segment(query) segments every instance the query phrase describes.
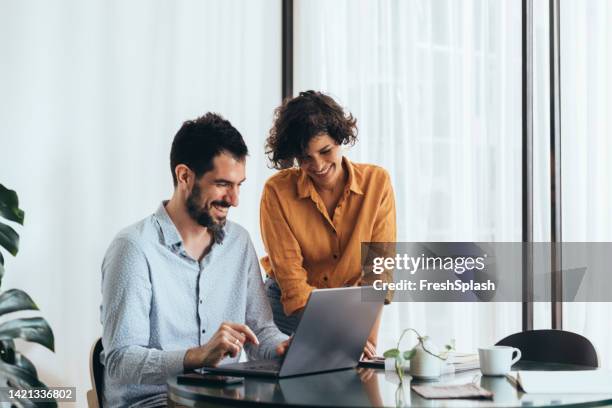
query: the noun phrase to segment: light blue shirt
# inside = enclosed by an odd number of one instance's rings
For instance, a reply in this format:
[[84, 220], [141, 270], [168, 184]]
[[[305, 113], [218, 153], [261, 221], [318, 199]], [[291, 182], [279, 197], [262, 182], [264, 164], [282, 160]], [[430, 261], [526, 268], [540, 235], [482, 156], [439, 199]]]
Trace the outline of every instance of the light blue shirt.
[[[101, 357], [104, 367], [104, 399], [106, 407], [145, 406], [165, 398], [166, 379], [183, 372], [183, 361], [187, 349], [206, 344], [224, 321], [248, 324], [259, 339], [260, 347], [246, 344], [245, 349], [250, 359], [275, 358], [275, 347], [287, 338], [274, 326], [270, 306], [265, 294], [257, 257], [247, 231], [238, 224], [228, 221], [225, 226], [225, 238], [221, 244], [214, 244], [208, 254], [199, 262], [191, 258], [184, 249], [181, 237], [162, 204], [156, 213], [121, 231], [115, 238], [107, 251], [102, 264], [102, 295], [101, 316], [104, 352]], [[233, 358], [226, 357], [221, 364], [238, 361], [239, 357]]]

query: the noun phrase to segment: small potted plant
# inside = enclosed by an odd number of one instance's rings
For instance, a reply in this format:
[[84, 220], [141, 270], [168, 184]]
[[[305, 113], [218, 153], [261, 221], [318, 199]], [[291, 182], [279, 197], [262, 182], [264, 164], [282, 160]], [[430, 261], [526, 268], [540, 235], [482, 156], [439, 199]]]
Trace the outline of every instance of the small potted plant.
[[[401, 332], [396, 348], [390, 349], [384, 352], [384, 357], [394, 359], [395, 361], [395, 369], [401, 381], [403, 381], [403, 366], [406, 361], [410, 361], [410, 375], [415, 378], [420, 379], [433, 379], [437, 378], [441, 375], [442, 363], [446, 361], [451, 350], [454, 350], [454, 340], [451, 340], [450, 344], [445, 345], [445, 350], [439, 353], [436, 348], [427, 336], [421, 336], [415, 329], [409, 328]], [[404, 336], [409, 332], [413, 332], [417, 337], [417, 344], [412, 348], [403, 352], [400, 351], [400, 344]]]

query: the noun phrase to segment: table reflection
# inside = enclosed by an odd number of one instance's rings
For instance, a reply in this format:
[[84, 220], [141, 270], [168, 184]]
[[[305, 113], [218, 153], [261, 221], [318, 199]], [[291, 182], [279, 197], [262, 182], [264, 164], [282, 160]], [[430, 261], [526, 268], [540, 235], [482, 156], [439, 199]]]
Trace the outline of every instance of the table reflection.
[[[222, 405], [234, 405], [238, 400], [251, 405], [323, 406], [332, 407], [383, 407], [506, 407], [572, 405], [587, 405], [594, 403], [612, 402], [612, 395], [592, 394], [566, 394], [560, 395], [526, 394], [517, 390], [512, 383], [504, 377], [483, 377], [478, 369], [454, 374], [443, 375], [438, 380], [427, 382], [432, 385], [457, 385], [473, 382], [494, 393], [493, 400], [455, 399], [426, 399], [411, 391], [411, 386], [422, 381], [416, 381], [407, 374], [401, 384], [396, 372], [365, 368], [358, 368], [318, 374], [279, 379], [271, 379], [252, 377], [246, 378], [243, 384], [224, 386], [188, 386], [178, 385], [175, 379], [169, 381], [170, 393], [180, 400], [181, 404], [192, 407], [205, 406], [211, 402]], [[557, 365], [547, 365], [532, 363], [533, 368], [541, 369], [568, 369]]]
[[382, 406], [382, 400], [378, 383], [378, 379], [375, 369], [359, 368], [354, 370], [337, 371], [311, 376], [305, 376], [282, 379], [278, 380], [285, 402], [289, 404], [296, 404], [338, 406], [362, 406], [367, 405]]

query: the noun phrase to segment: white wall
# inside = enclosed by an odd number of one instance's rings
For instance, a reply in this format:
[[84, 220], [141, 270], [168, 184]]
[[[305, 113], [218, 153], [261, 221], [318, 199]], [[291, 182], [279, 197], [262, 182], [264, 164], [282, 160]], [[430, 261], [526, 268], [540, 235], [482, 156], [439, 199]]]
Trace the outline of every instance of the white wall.
[[43, 380], [52, 385], [77, 386], [78, 406], [86, 406], [85, 392], [90, 386], [87, 355], [94, 340], [99, 337], [100, 263], [108, 244], [118, 230], [152, 213], [163, 199], [173, 191], [168, 159], [171, 140], [183, 121], [213, 110], [226, 116], [243, 134], [251, 151], [239, 209], [233, 209], [230, 216], [251, 231], [259, 249], [258, 202], [263, 182], [270, 173], [263, 160], [263, 142], [271, 123], [273, 108], [280, 103], [280, 6], [275, 0], [189, 1], [89, 1], [71, 0], [10, 1], [0, 1], [0, 183], [17, 191], [26, 216], [25, 227], [19, 228], [21, 247], [18, 257], [5, 256], [7, 273], [1, 289], [16, 287], [26, 290], [38, 304], [54, 330], [56, 338], [56, 354], [36, 345], [24, 344], [22, 349], [36, 364]]

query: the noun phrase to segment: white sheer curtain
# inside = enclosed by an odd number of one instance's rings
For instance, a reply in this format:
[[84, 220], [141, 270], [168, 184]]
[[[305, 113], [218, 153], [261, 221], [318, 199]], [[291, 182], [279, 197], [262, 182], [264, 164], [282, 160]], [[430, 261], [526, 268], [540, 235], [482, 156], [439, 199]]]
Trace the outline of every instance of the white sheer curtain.
[[[612, 4], [605, 0], [577, 1], [561, 0], [561, 28], [562, 164], [563, 241], [579, 241], [585, 242], [612, 241], [612, 165], [609, 160], [612, 155], [612, 35]], [[595, 344], [603, 367], [612, 367], [612, 327], [610, 323], [612, 303], [564, 303], [564, 329], [582, 333]]]
[[[347, 153], [353, 160], [379, 164], [390, 172], [395, 187], [398, 215], [398, 241], [521, 241], [521, 5], [519, 1], [445, 0], [380, 1], [376, 0], [347, 1], [297, 0], [296, 5], [295, 90], [316, 89], [328, 92], [354, 113], [358, 120], [361, 141]], [[473, 350], [480, 345], [489, 344], [521, 328], [520, 304], [438, 304], [396, 303], [385, 308], [379, 352], [392, 345], [403, 328], [414, 327], [430, 335], [441, 344], [454, 337], [460, 350]]]
[[258, 204], [263, 182], [270, 173], [263, 159], [263, 138], [271, 122], [273, 109], [280, 103], [280, 5], [276, 0], [189, 1], [152, 1], [8, 0], [0, 2], [0, 183], [17, 190], [26, 215], [26, 226], [20, 229], [22, 249], [16, 259], [6, 255], [6, 274], [1, 288], [21, 287], [30, 294], [52, 326], [56, 337], [55, 355], [37, 345], [21, 344], [27, 356], [33, 359], [43, 380], [52, 385], [77, 386], [77, 406], [86, 406], [85, 391], [90, 387], [88, 351], [99, 334], [100, 263], [111, 238], [122, 228], [152, 213], [162, 199], [168, 198], [172, 190], [169, 162], [170, 143], [181, 122], [213, 110], [226, 116], [244, 135], [251, 151], [239, 208], [231, 210], [231, 217], [246, 227], [258, 242]]

